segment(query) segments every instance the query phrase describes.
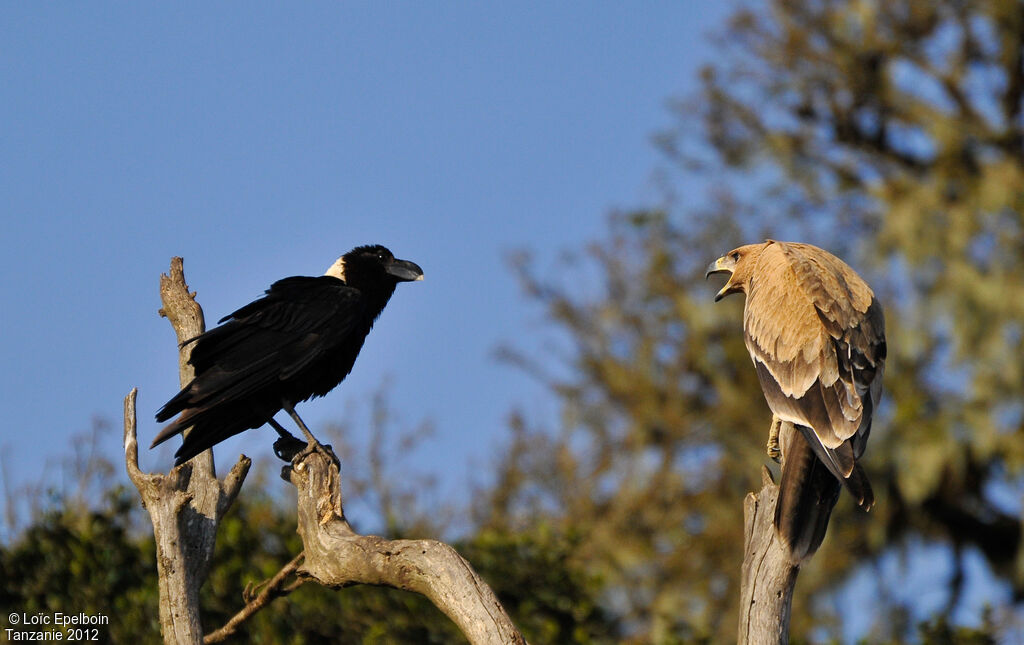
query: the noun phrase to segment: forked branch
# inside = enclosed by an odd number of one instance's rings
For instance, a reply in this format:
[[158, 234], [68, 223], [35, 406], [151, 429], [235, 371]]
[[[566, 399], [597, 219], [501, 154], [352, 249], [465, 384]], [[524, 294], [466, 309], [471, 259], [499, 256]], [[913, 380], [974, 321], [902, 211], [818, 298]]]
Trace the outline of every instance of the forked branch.
[[[236, 498], [251, 464], [243, 454], [223, 481], [216, 479], [211, 451], [165, 473], [144, 473], [139, 467], [135, 402], [137, 392], [134, 388], [125, 400], [124, 419], [125, 468], [138, 491], [153, 523], [158, 573], [161, 629], [165, 643], [201, 644], [203, 635], [200, 620], [199, 591], [209, 571], [219, 522]], [[202, 311], [184, 281], [181, 258], [173, 258], [169, 275], [161, 276], [162, 313], [171, 321], [179, 342], [179, 368], [181, 383], [187, 383], [192, 377], [192, 369], [187, 360], [192, 346], [181, 346], [179, 341], [199, 335], [204, 328]]]
[[312, 452], [299, 463], [283, 468], [282, 477], [296, 486], [298, 497], [298, 530], [303, 540], [305, 560], [298, 572], [326, 586], [337, 588], [358, 584], [382, 585], [420, 593], [428, 598], [457, 625], [473, 645], [496, 645], [526, 643], [490, 588], [464, 559], [449, 545], [433, 540], [389, 540], [376, 536], [365, 536], [355, 533], [344, 517], [337, 464], [318, 452]]
[[[152, 519], [157, 548], [161, 626], [165, 643], [218, 643], [237, 632], [241, 624], [272, 601], [312, 579], [334, 589], [360, 583], [387, 586], [422, 593], [454, 621], [472, 643], [490, 645], [526, 643], [489, 587], [451, 546], [432, 540], [393, 540], [356, 534], [344, 518], [338, 466], [317, 450], [283, 470], [283, 477], [298, 488], [298, 529], [306, 549], [254, 593], [247, 591], [246, 604], [225, 626], [203, 638], [199, 617], [199, 590], [208, 573], [219, 521], [237, 496], [251, 463], [243, 454], [222, 483], [215, 476], [211, 450], [164, 474], [145, 474], [139, 469], [135, 408], [135, 389], [125, 400], [125, 466]], [[203, 312], [185, 283], [181, 258], [173, 258], [169, 275], [161, 276], [162, 314], [172, 322], [180, 348], [179, 369], [183, 387], [194, 375], [188, 359], [192, 344], [182, 344], [204, 331]]]

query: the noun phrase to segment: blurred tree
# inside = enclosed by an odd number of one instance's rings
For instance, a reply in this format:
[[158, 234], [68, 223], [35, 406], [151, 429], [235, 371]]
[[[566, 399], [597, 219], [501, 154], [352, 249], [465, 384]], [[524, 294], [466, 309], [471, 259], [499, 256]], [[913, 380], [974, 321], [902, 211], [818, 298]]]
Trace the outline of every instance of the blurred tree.
[[[742, 341], [739, 299], [713, 305], [701, 271], [708, 261], [735, 246], [769, 236], [813, 242], [846, 258], [875, 288], [887, 308], [889, 348], [885, 396], [864, 461], [879, 497], [875, 511], [865, 516], [841, 498], [824, 545], [801, 575], [794, 607], [793, 640], [842, 639], [851, 617], [840, 600], [823, 596], [866, 568], [855, 611], [862, 622], [873, 619], [871, 642], [992, 642], [1006, 619], [997, 608], [977, 632], [921, 619], [886, 588], [883, 560], [939, 544], [954, 554], [943, 615], [959, 606], [965, 557], [976, 551], [1020, 599], [1024, 591], [1020, 501], [1024, 488], [1024, 367], [1021, 360], [1024, 335], [1024, 4], [1016, 0], [780, 0], [737, 12], [720, 38], [720, 56], [703, 71], [703, 92], [677, 104], [679, 127], [658, 140], [685, 175], [665, 181], [670, 193], [662, 209], [614, 216], [609, 234], [552, 271], [524, 254], [515, 261], [527, 294], [545, 310], [555, 331], [548, 345], [505, 353], [549, 384], [563, 405], [554, 423], [535, 412], [513, 414], [511, 443], [496, 462], [497, 481], [480, 488], [462, 550], [489, 581], [532, 643], [595, 642], [729, 642], [735, 638], [743, 495], [757, 486], [770, 416]], [[115, 504], [85, 517], [60, 506], [0, 548], [2, 606], [63, 609], [104, 599], [126, 609], [121, 643], [152, 640], [156, 625], [150, 545], [127, 529], [130, 518]], [[456, 637], [448, 621], [411, 594], [359, 587], [337, 594], [304, 587], [250, 621], [240, 641], [318, 641], [324, 630], [361, 642], [446, 642]], [[259, 497], [251, 481], [225, 526], [205, 602], [210, 629], [237, 609], [243, 580], [263, 579], [295, 552], [294, 520], [272, 500]], [[406, 490], [388, 490], [372, 471], [358, 478], [389, 535], [420, 527]], [[693, 190], [694, 178], [711, 187], [708, 196]], [[358, 463], [387, 463], [387, 453]]]
[[[658, 140], [685, 175], [663, 210], [615, 216], [610, 235], [553, 272], [525, 255], [516, 261], [526, 293], [540, 304], [559, 332], [549, 347], [505, 354], [546, 381], [564, 404], [556, 431], [542, 420], [517, 416], [500, 484], [477, 510], [482, 522], [521, 527], [535, 517], [552, 516], [585, 536], [580, 552], [608, 581], [607, 601], [621, 611], [637, 640], [728, 640], [733, 637], [743, 494], [754, 488], [770, 418], [741, 339], [741, 302], [714, 304], [700, 271], [708, 261], [737, 245], [769, 237], [809, 241], [837, 252], [866, 276], [886, 305], [889, 346], [885, 399], [865, 459], [880, 502], [869, 516], [840, 501], [824, 548], [800, 576], [792, 634], [841, 633], [842, 612], [810, 597], [844, 582], [847, 573], [890, 552], [943, 543], [954, 554], [945, 610], [957, 607], [964, 578], [963, 558], [975, 548], [1019, 599], [1024, 592], [1019, 499], [1024, 491], [1024, 360], [1024, 119], [1024, 3], [1014, 0], [916, 2], [912, 0], [781, 0], [736, 11], [720, 40], [721, 56], [703, 70], [703, 91], [676, 105], [680, 126]], [[895, 598], [877, 617], [872, 639], [904, 638], [913, 624]], [[709, 196], [691, 193], [695, 178], [712, 187]], [[595, 274], [601, 288], [581, 289]], [[560, 351], [561, 365], [546, 358]]]
[[157, 624], [157, 581], [152, 542], [132, 536], [133, 513], [137, 505], [130, 489], [120, 486], [106, 492], [94, 510], [79, 506], [58, 505], [45, 511], [11, 543], [0, 546], [0, 606], [5, 617], [12, 611], [52, 615], [57, 612], [72, 614], [106, 615], [111, 623], [101, 628], [102, 639], [114, 642], [160, 642]]
[[1024, 5], [1016, 0], [958, 1], [936, 2], [776, 2], [764, 17], [743, 10], [734, 17], [727, 36], [738, 56], [704, 71], [704, 105], [697, 107], [711, 144], [727, 166], [755, 175], [766, 167], [777, 177], [771, 209], [790, 217], [795, 230], [827, 241], [873, 271], [873, 281], [888, 306], [889, 361], [887, 367], [888, 417], [872, 439], [873, 468], [888, 477], [889, 498], [879, 509], [879, 529], [867, 537], [871, 549], [914, 534], [949, 542], [960, 553], [964, 546], [978, 547], [998, 575], [1011, 582], [1018, 598], [1024, 591], [1019, 510], [1024, 449], [1019, 436], [1024, 427], [1024, 363], [1021, 359], [1024, 312]]
[[[568, 333], [550, 349], [566, 356], [566, 365], [552, 367], [511, 350], [505, 355], [545, 379], [564, 402], [560, 430], [533, 427], [525, 414], [512, 417], [513, 441], [496, 465], [500, 478], [491, 492], [478, 498], [477, 520], [487, 526], [524, 530], [539, 518], [549, 518], [583, 537], [574, 557], [599, 574], [606, 583], [606, 603], [622, 616], [628, 632], [643, 642], [721, 642], [735, 639], [735, 603], [742, 550], [742, 498], [758, 484], [770, 416], [742, 341], [734, 307], [709, 308], [713, 291], [701, 282], [709, 250], [737, 234], [712, 222], [706, 231], [683, 235], [659, 213], [615, 217], [610, 239], [587, 250], [603, 282], [600, 293], [582, 296], [570, 277], [561, 286], [540, 280], [525, 257], [518, 260], [525, 288]], [[564, 269], [544, 274], [572, 275]]]
[[[13, 612], [106, 614], [111, 620], [101, 633], [104, 641], [119, 643], [160, 643], [155, 547], [148, 522], [139, 508], [135, 491], [108, 478], [114, 467], [104, 455], [120, 453], [116, 435], [107, 424], [99, 424], [72, 444], [73, 454], [63, 461], [62, 488], [40, 498], [27, 525], [11, 529], [12, 538], [0, 541], [0, 616]], [[488, 582], [529, 641], [536, 644], [600, 644], [613, 642], [619, 624], [599, 603], [600, 580], [571, 557], [579, 538], [534, 525], [531, 532], [517, 533], [470, 528], [454, 546]], [[310, 583], [256, 613], [230, 642], [247, 643], [460, 643], [466, 641], [456, 626], [422, 595], [383, 587], [355, 586], [339, 592]], [[383, 386], [373, 398], [367, 444], [357, 446], [342, 440], [352, 434], [340, 425], [329, 431], [353, 474], [349, 499], [365, 523], [382, 528], [390, 538], [441, 535], [452, 512], [432, 503], [426, 480], [402, 461], [430, 431], [426, 425], [398, 429]], [[220, 627], [242, 607], [245, 585], [269, 579], [303, 547], [297, 532], [293, 498], [273, 497], [277, 475], [266, 467], [256, 468], [220, 527], [211, 573], [201, 592], [203, 629], [208, 633]], [[349, 418], [363, 419], [365, 410], [355, 408]], [[41, 484], [24, 487], [25, 492], [45, 489]]]

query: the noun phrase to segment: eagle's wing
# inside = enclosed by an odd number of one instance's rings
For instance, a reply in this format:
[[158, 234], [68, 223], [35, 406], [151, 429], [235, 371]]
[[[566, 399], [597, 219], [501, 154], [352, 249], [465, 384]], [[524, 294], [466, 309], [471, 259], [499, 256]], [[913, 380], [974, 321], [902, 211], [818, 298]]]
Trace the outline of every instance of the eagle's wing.
[[744, 316], [745, 341], [754, 363], [768, 404], [778, 417], [814, 432], [808, 441], [820, 459], [839, 480], [845, 482], [861, 504], [871, 505], [870, 487], [865, 490], [856, 484], [867, 481], [861, 472], [854, 474], [857, 458], [862, 454], [875, 404], [878, 399], [885, 353], [884, 326], [881, 309], [865, 282], [840, 259], [809, 245], [776, 242], [765, 246], [748, 286]]

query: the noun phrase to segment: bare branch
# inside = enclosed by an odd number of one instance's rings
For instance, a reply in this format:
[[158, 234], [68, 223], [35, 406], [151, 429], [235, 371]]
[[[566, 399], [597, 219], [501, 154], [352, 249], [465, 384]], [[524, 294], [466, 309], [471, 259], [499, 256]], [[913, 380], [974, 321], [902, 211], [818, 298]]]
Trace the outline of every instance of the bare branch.
[[[307, 548], [261, 587], [255, 597], [246, 597], [246, 605], [220, 629], [203, 638], [199, 618], [199, 590], [208, 573], [219, 522], [236, 497], [251, 464], [243, 454], [222, 483], [216, 479], [210, 450], [163, 475], [142, 473], [138, 466], [134, 389], [125, 400], [125, 466], [152, 519], [156, 541], [160, 594], [160, 617], [165, 643], [219, 643], [236, 633], [243, 623], [277, 597], [286, 595], [311, 578], [333, 588], [362, 583], [388, 586], [423, 593], [458, 625], [473, 644], [526, 643], [488, 587], [452, 547], [432, 540], [387, 540], [374, 536], [357, 536], [343, 517], [338, 465], [315, 451], [284, 471], [286, 478], [298, 487], [299, 531]], [[181, 258], [173, 258], [170, 275], [161, 275], [162, 314], [170, 320], [178, 338], [180, 379], [183, 386], [192, 380], [194, 372], [188, 360], [192, 345], [189, 341], [204, 332], [203, 313], [185, 283]]]
[[228, 510], [234, 502], [241, 488], [251, 464], [251, 460], [244, 455], [240, 455], [239, 461], [235, 463], [231, 470], [225, 478], [221, 486], [220, 495], [217, 506], [217, 513], [218, 517], [223, 516]]
[[741, 596], [738, 644], [743, 645], [755, 645], [784, 644], [789, 642], [788, 636], [793, 592], [800, 566], [790, 562], [789, 553], [778, 538], [774, 526], [774, 516], [779, 490], [766, 466], [762, 468], [762, 489], [757, 493], [748, 493], [744, 502], [744, 557], [741, 576]]
[[[202, 334], [205, 330], [205, 321], [202, 309], [195, 299], [196, 293], [190, 292], [184, 276], [182, 258], [176, 256], [171, 259], [170, 273], [160, 275], [160, 293], [163, 306], [158, 313], [169, 320], [175, 332], [179, 348], [179, 383], [183, 388], [195, 377], [194, 368], [189, 362], [193, 345], [190, 341]], [[192, 467], [204, 471], [204, 477], [215, 478], [215, 469], [212, 450], [207, 450], [191, 460]], [[185, 430], [186, 435], [191, 430]]]
[[434, 540], [389, 540], [376, 536], [357, 535], [344, 518], [337, 466], [323, 455], [313, 451], [299, 463], [283, 468], [282, 477], [296, 486], [298, 495], [298, 529], [304, 544], [305, 561], [300, 569], [300, 574], [309, 576], [326, 586], [338, 588], [355, 584], [383, 585], [423, 594], [455, 622], [472, 644], [493, 645], [526, 642], [502, 607], [491, 589], [451, 546]]
[[144, 476], [138, 465], [137, 421], [136, 408], [137, 388], [133, 388], [124, 400], [124, 430], [123, 439], [126, 462], [126, 468], [130, 478], [137, 488], [141, 486]]
[[301, 578], [293, 581], [285, 586], [285, 581], [298, 570], [300, 564], [304, 558], [304, 554], [300, 553], [269, 580], [258, 586], [259, 592], [253, 597], [246, 597], [247, 604], [222, 627], [206, 636], [203, 640], [204, 645], [222, 642], [234, 634], [245, 621], [276, 598], [287, 595], [303, 584], [306, 580]]
[[[170, 274], [160, 274], [160, 290], [163, 306], [158, 313], [170, 321], [178, 339], [179, 346], [203, 333], [206, 325], [202, 309], [195, 300], [196, 292], [190, 292], [183, 273], [183, 258], [175, 256], [171, 259]], [[194, 371], [187, 361], [191, 350], [181, 352], [180, 374], [183, 387], [193, 377]]]
[[[236, 497], [251, 463], [243, 454], [223, 483], [216, 479], [211, 450], [165, 474], [144, 473], [139, 467], [135, 402], [137, 392], [133, 389], [124, 403], [124, 434], [125, 466], [131, 480], [138, 490], [153, 523], [159, 581], [161, 629], [165, 643], [201, 643], [202, 639], [199, 605], [199, 591], [209, 571], [219, 521]], [[179, 340], [179, 376], [183, 385], [192, 379], [193, 371], [187, 360], [192, 347], [181, 343], [202, 333], [204, 326], [202, 311], [185, 284], [181, 258], [173, 258], [170, 275], [161, 276], [162, 314], [170, 320]]]

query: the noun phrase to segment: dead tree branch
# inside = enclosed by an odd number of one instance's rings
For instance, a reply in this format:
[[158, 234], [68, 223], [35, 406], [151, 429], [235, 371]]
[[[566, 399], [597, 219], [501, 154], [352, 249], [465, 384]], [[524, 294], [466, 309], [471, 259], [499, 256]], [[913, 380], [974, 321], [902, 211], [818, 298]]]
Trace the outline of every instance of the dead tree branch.
[[789, 642], [788, 636], [793, 592], [800, 566], [791, 563], [789, 553], [778, 538], [774, 525], [774, 515], [779, 490], [767, 468], [762, 467], [762, 489], [757, 493], [748, 493], [744, 502], [744, 557], [741, 575], [741, 596], [738, 645], [783, 645]]
[[472, 644], [477, 645], [522, 644], [526, 642], [489, 587], [463, 558], [449, 545], [433, 540], [389, 540], [376, 536], [363, 536], [355, 533], [344, 517], [338, 467], [321, 454], [313, 452], [298, 463], [283, 468], [282, 477], [296, 486], [298, 497], [298, 529], [304, 545], [305, 560], [298, 572], [326, 586], [337, 588], [358, 584], [384, 585], [423, 594], [455, 622]]
[[[317, 451], [307, 455], [302, 461], [284, 469], [283, 477], [298, 488], [298, 529], [306, 548], [254, 594], [246, 593], [246, 605], [220, 629], [203, 638], [200, 621], [199, 590], [208, 573], [219, 522], [237, 496], [251, 463], [243, 454], [222, 483], [216, 479], [212, 451], [207, 451], [165, 475], [143, 473], [139, 468], [136, 430], [135, 389], [125, 399], [124, 445], [127, 471], [152, 519], [156, 541], [160, 599], [160, 621], [165, 643], [218, 643], [236, 633], [240, 625], [275, 598], [286, 595], [311, 578], [334, 589], [356, 584], [382, 585], [422, 593], [452, 619], [474, 645], [526, 644], [491, 590], [460, 555], [448, 545], [432, 540], [387, 540], [379, 537], [356, 535], [343, 516], [338, 466]], [[188, 361], [192, 345], [184, 343], [204, 332], [203, 313], [184, 280], [181, 258], [172, 258], [170, 275], [161, 275], [162, 315], [170, 319], [179, 343], [179, 370], [182, 387], [195, 375]]]
[[307, 580], [303, 578], [292, 580], [287, 584], [289, 577], [296, 573], [305, 555], [300, 553], [269, 580], [256, 587], [260, 590], [253, 595], [254, 590], [247, 585], [245, 597], [247, 604], [222, 627], [207, 635], [203, 640], [204, 645], [223, 642], [236, 633], [239, 627], [252, 616], [275, 599], [289, 594], [303, 584]]
[[[199, 603], [199, 591], [209, 571], [219, 522], [237, 496], [251, 463], [247, 457], [241, 456], [223, 482], [216, 478], [211, 450], [164, 475], [144, 473], [139, 469], [135, 405], [136, 389], [125, 398], [124, 437], [126, 468], [130, 478], [138, 490], [153, 523], [158, 568], [161, 629], [165, 643], [198, 644], [202, 642]], [[171, 321], [180, 343], [203, 332], [204, 326], [202, 311], [185, 284], [181, 258], [172, 258], [170, 276], [161, 276], [162, 313]], [[179, 371], [182, 385], [192, 379], [192, 368], [186, 363], [192, 346], [183, 346], [179, 355]]]

